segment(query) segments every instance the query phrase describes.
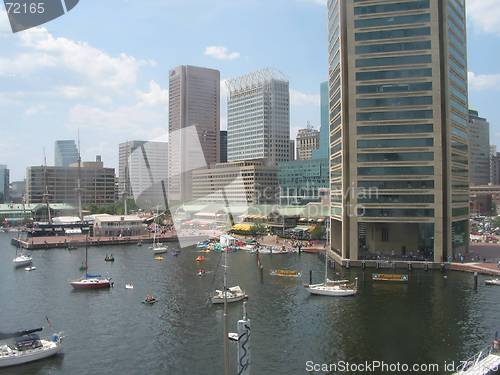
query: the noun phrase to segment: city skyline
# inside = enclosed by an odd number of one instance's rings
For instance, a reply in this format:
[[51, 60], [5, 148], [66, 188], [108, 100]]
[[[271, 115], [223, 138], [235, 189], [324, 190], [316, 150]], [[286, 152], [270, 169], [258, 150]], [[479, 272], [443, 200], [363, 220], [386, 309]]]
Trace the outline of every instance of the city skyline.
[[[0, 58], [0, 73], [5, 79], [5, 87], [2, 91], [4, 120], [16, 126], [3, 127], [0, 131], [3, 153], [2, 163], [7, 164], [11, 170], [11, 180], [23, 179], [26, 165], [41, 165], [43, 161], [43, 148], [50, 149], [55, 139], [75, 139], [79, 127], [81, 132], [82, 156], [85, 160], [98, 153], [113, 167], [118, 167], [117, 152], [118, 144], [129, 139], [153, 139], [166, 136], [168, 114], [166, 109], [168, 98], [167, 92], [168, 70], [179, 64], [191, 64], [221, 70], [221, 81], [270, 65], [284, 72], [290, 81], [290, 110], [291, 138], [295, 138], [296, 130], [308, 121], [319, 127], [319, 83], [327, 79], [326, 10], [320, 1], [294, 1], [286, 21], [271, 20], [271, 15], [265, 15], [265, 22], [276, 32], [251, 38], [248, 30], [239, 30], [229, 35], [218, 28], [205, 33], [201, 41], [194, 38], [197, 30], [189, 31], [181, 46], [173, 37], [159, 49], [145, 48], [139, 39], [151, 27], [157, 27], [160, 21], [153, 16], [146, 21], [152, 24], [129, 38], [123, 38], [123, 45], [111, 44], [103, 20], [112, 10], [110, 5], [104, 5], [92, 31], [84, 27], [85, 16], [94, 10], [91, 4], [81, 4], [77, 10], [83, 17], [67, 16], [39, 28], [14, 35], [10, 33], [5, 12], [0, 13], [0, 35], [6, 46], [5, 51]], [[483, 58], [499, 38], [499, 31], [494, 22], [495, 8], [484, 17], [488, 2], [469, 1], [469, 57], [470, 107], [477, 110], [491, 122], [491, 144], [499, 143], [498, 124], [500, 118], [491, 93], [498, 89], [495, 83], [499, 75], [488, 59]], [[237, 22], [230, 15], [243, 10], [255, 15], [265, 7], [275, 10], [283, 9], [284, 1], [276, 1], [270, 4], [259, 1], [248, 4], [231, 4], [222, 0], [222, 7], [216, 7], [203, 17], [201, 11], [194, 16], [200, 18], [200, 27], [209, 23], [216, 17], [226, 17], [229, 23]], [[172, 27], [184, 29], [174, 18], [196, 6], [203, 11], [206, 4], [195, 1], [184, 7], [153, 2], [150, 7], [169, 11], [163, 14]], [[131, 22], [130, 30], [120, 29], [127, 36], [140, 21], [133, 19], [137, 6], [124, 1], [123, 19]], [[18, 156], [15, 147], [20, 131], [23, 136], [23, 142], [29, 145], [30, 153]], [[221, 84], [221, 129], [226, 129], [226, 95]], [[75, 64], [69, 51], [73, 51], [81, 63]], [[280, 53], [273, 48], [278, 41], [283, 44]], [[304, 48], [298, 52], [292, 46], [299, 42]], [[308, 26], [296, 31], [296, 25], [304, 23]], [[96, 61], [92, 69], [85, 69], [90, 61]], [[12, 57], [25, 56], [10, 65]], [[174, 59], [170, 56], [173, 49], [179, 51]], [[41, 77], [35, 82], [29, 82], [33, 76]]]

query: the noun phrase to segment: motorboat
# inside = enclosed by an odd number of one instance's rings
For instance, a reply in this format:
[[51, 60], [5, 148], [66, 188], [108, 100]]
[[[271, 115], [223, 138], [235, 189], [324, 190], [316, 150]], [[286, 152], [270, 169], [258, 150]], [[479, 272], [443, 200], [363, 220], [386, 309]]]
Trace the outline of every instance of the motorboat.
[[250, 252], [253, 252], [251, 253], [268, 254], [272, 255], [275, 254], [289, 254], [290, 252], [285, 249], [280, 248], [273, 246], [267, 246], [269, 247], [264, 247], [256, 248]]
[[493, 279], [485, 280], [485, 284], [488, 285], [495, 285], [500, 286], [500, 279], [496, 278], [497, 279]]
[[105, 262], [114, 262], [114, 260], [115, 260], [113, 255], [112, 254], [110, 255], [106, 254], [105, 258]]
[[221, 290], [216, 290], [214, 294], [211, 299], [213, 304], [223, 304], [226, 299], [227, 303], [236, 302], [240, 301], [249, 297], [244, 292], [240, 286], [235, 286], [226, 289], [226, 293]]
[[197, 275], [200, 277], [204, 276], [206, 274], [206, 270], [202, 269], [200, 269], [197, 271]]
[[128, 289], [134, 289], [134, 288], [133, 284], [129, 283], [125, 285], [125, 288]]
[[408, 282], [409, 279], [407, 274], [381, 274], [383, 273], [378, 274], [374, 273], [376, 274], [372, 274], [372, 280], [377, 281], [401, 282]]
[[203, 256], [197, 256], [195, 259], [196, 262], [201, 262], [205, 261], [205, 257]]
[[15, 344], [11, 345], [0, 345], [0, 368], [5, 367], [19, 365], [43, 359], [59, 353], [62, 347], [62, 338], [61, 333], [52, 335], [50, 339], [42, 339], [36, 334], [32, 333], [15, 338]]
[[152, 296], [150, 295], [148, 295], [142, 302], [143, 304], [147, 304], [151, 305], [157, 302], [158, 300]]
[[270, 273], [271, 276], [288, 277], [293, 278], [299, 278], [301, 275], [301, 273], [297, 271], [293, 270], [279, 269], [274, 269], [276, 270], [272, 270]]
[[26, 272], [27, 271], [32, 271], [36, 270], [36, 267], [32, 266], [31, 266], [24, 268]]
[[305, 287], [310, 293], [315, 295], [336, 296], [352, 296], [357, 294], [357, 277], [354, 284], [336, 283], [323, 283], [317, 284], [305, 285]]
[[164, 257], [162, 256], [156, 256], [155, 255], [154, 260], [159, 261], [165, 260], [164, 259]]
[[16, 268], [21, 267], [25, 267], [31, 265], [32, 261], [32, 257], [28, 255], [23, 254], [16, 256], [13, 260], [14, 265]]

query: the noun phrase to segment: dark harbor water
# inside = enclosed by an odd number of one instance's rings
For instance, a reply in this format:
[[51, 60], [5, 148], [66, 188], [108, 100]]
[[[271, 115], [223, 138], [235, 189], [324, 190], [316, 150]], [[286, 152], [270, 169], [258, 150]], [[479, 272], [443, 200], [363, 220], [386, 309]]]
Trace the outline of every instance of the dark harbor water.
[[[222, 308], [206, 303], [209, 293], [222, 285], [222, 271], [215, 272], [221, 256], [215, 253], [205, 254], [207, 261], [202, 265], [209, 273], [201, 278], [195, 275], [198, 266], [193, 260], [199, 253], [194, 249], [184, 249], [179, 257], [166, 253], [164, 261], [155, 261], [148, 246], [133, 246], [104, 248], [89, 248], [89, 272], [111, 275], [116, 285], [111, 290], [74, 292], [68, 282], [77, 277], [85, 249], [36, 251], [32, 253], [37, 270], [32, 272], [14, 268], [12, 262], [15, 252], [8, 234], [0, 234], [0, 331], [10, 331], [47, 325], [45, 316], [49, 317], [54, 327], [43, 330], [45, 335], [62, 330], [66, 336], [62, 355], [23, 366], [0, 370], [0, 374], [66, 374], [70, 375], [91, 374], [194, 374], [219, 375], [223, 373]], [[306, 374], [306, 361], [329, 363], [341, 360], [356, 362], [367, 360], [412, 363], [439, 363], [463, 360], [487, 345], [500, 325], [500, 288], [483, 286], [481, 277], [479, 291], [474, 293], [472, 274], [449, 273], [446, 280], [440, 272], [412, 271], [408, 285], [375, 284], [370, 280], [372, 270], [343, 270], [337, 277], [360, 277], [360, 294], [353, 298], [311, 297], [301, 286], [308, 281], [308, 270], [313, 269], [316, 282], [322, 278], [323, 263], [315, 254], [262, 256], [265, 272], [261, 282], [254, 255], [243, 252], [228, 255], [231, 286], [239, 283], [249, 296], [248, 310], [252, 323], [252, 374]], [[271, 268], [293, 268], [303, 271], [303, 280], [287, 280], [268, 276]], [[230, 306], [230, 331], [234, 331], [236, 320], [241, 317], [241, 303]], [[144, 305], [140, 302], [148, 292], [160, 299], [156, 305]], [[104, 262], [105, 252], [113, 253], [115, 260], [113, 264]], [[231, 348], [231, 363], [235, 365], [235, 348]], [[134, 290], [124, 289], [127, 282], [134, 283]]]

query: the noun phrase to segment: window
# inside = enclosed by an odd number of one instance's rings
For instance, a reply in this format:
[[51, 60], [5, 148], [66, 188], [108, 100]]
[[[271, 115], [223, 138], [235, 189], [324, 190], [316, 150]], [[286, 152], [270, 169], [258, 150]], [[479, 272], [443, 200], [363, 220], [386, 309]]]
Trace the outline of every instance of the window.
[[389, 190], [394, 189], [434, 189], [434, 180], [412, 180], [380, 181], [372, 180], [366, 181], [362, 180], [358, 182], [358, 188], [371, 189]]
[[369, 85], [357, 86], [356, 91], [357, 94], [374, 93], [386, 93], [405, 92], [424, 91], [428, 91], [432, 90], [432, 82], [421, 82], [417, 83], [393, 83], [374, 85]]
[[376, 134], [413, 133], [427, 133], [433, 131], [433, 124], [411, 125], [384, 125], [364, 126], [360, 126], [356, 129], [358, 134]]
[[413, 161], [432, 161], [434, 154], [431, 152], [411, 152], [407, 153], [366, 153], [358, 154], [357, 157], [358, 162], [382, 162]]
[[389, 240], [389, 232], [387, 227], [385, 227], [381, 229], [381, 241], [384, 242], [388, 242]]
[[416, 166], [414, 167], [407, 166], [403, 167], [358, 167], [358, 175], [362, 176], [383, 175], [433, 175], [435, 169], [431, 166]]
[[372, 107], [379, 107], [402, 106], [430, 105], [432, 104], [432, 96], [414, 96], [410, 97], [383, 98], [365, 99], [357, 99], [357, 108]]
[[376, 112], [358, 112], [356, 115], [356, 119], [359, 121], [370, 121], [391, 120], [414, 119], [431, 119], [433, 116], [433, 110], [413, 110], [411, 111], [398, 111]]
[[391, 17], [387, 17], [364, 19], [359, 19], [355, 20], [355, 27], [358, 28], [368, 27], [383, 26], [389, 26], [403, 24], [417, 23], [430, 22], [430, 14], [417, 14], [415, 15], [408, 15]]
[[428, 63], [432, 62], [431, 55], [414, 55], [410, 56], [384, 57], [376, 58], [360, 59], [356, 60], [356, 67], [386, 66], [391, 65], [406, 65]]
[[355, 49], [356, 54], [380, 53], [385, 52], [394, 52], [407, 51], [420, 50], [431, 49], [431, 41], [419, 41], [417, 42], [403, 42], [397, 43], [379, 44], [356, 46]]
[[402, 3], [398, 2], [386, 4], [373, 5], [369, 6], [363, 6], [355, 7], [354, 12], [355, 15], [390, 12], [403, 11], [421, 9], [425, 9], [429, 8], [430, 4], [430, 0], [420, 0], [416, 1]]
[[407, 139], [386, 139], [364, 140], [358, 140], [357, 143], [358, 148], [386, 148], [409, 147], [433, 147], [433, 138], [409, 138]]
[[381, 39], [387, 39], [404, 38], [418, 36], [430, 36], [430, 27], [420, 27], [422, 28], [401, 29], [389, 30], [377, 31], [363, 32], [359, 32], [355, 33], [355, 40], [358, 41], [376, 40]]
[[432, 68], [425, 68], [423, 69], [411, 69], [391, 70], [387, 70], [368, 72], [356, 72], [356, 81], [372, 80], [389, 79], [393, 79], [415, 77], [428, 77], [432, 76]]

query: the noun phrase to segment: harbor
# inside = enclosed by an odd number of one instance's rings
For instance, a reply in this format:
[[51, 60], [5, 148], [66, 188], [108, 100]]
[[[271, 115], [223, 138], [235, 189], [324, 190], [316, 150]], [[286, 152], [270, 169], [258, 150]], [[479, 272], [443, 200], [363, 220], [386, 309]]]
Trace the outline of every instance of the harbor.
[[[214, 290], [222, 287], [221, 253], [203, 253], [196, 247], [181, 249], [179, 256], [172, 256], [177, 246], [172, 242], [162, 261], [156, 261], [149, 246], [125, 245], [89, 247], [89, 270], [113, 278], [114, 288], [83, 292], [73, 290], [69, 283], [81, 274], [79, 270], [84, 254], [84, 248], [69, 251], [61, 249], [33, 251], [32, 256], [36, 271], [29, 272], [11, 267], [15, 250], [10, 244], [12, 234], [2, 233], [0, 237], [0, 265], [5, 287], [0, 290], [2, 305], [2, 331], [15, 331], [21, 327], [44, 325], [46, 333], [64, 331], [63, 353], [39, 362], [2, 370], [3, 374], [74, 374], [102, 373], [103, 367], [110, 375], [127, 373], [130, 368], [141, 369], [141, 373], [206, 374], [220, 375], [223, 367], [222, 342], [223, 320], [222, 308], [210, 303], [209, 297]], [[368, 360], [400, 361], [410, 363], [426, 361], [440, 363], [465, 360], [485, 346], [498, 326], [498, 288], [484, 286], [482, 275], [477, 292], [470, 274], [459, 272], [448, 272], [445, 277], [438, 271], [413, 270], [408, 283], [385, 283], [372, 281], [372, 269], [334, 267], [330, 262], [329, 279], [358, 279], [358, 296], [342, 298], [312, 296], [303, 287], [311, 275], [313, 284], [324, 280], [324, 260], [315, 254], [260, 255], [260, 262], [265, 272], [261, 273], [256, 264], [256, 255], [245, 251], [228, 253], [228, 285], [240, 285], [248, 296], [248, 314], [252, 321], [252, 374], [280, 374], [303, 373], [306, 361], [324, 362]], [[228, 306], [229, 327], [233, 332], [242, 312], [240, 302]], [[276, 277], [269, 274], [275, 269], [295, 270], [301, 273], [301, 278]], [[156, 297], [157, 301], [152, 307], [140, 303], [148, 293]], [[236, 346], [230, 345], [230, 363], [234, 371], [236, 364]], [[105, 263], [105, 255], [112, 252], [116, 261]], [[202, 264], [194, 261], [201, 254], [205, 258]], [[392, 324], [386, 325], [386, 317], [390, 314]], [[51, 327], [45, 322], [45, 316], [50, 317]], [[197, 275], [200, 268], [205, 270], [202, 276]], [[127, 289], [125, 284], [133, 284], [133, 289]]]

